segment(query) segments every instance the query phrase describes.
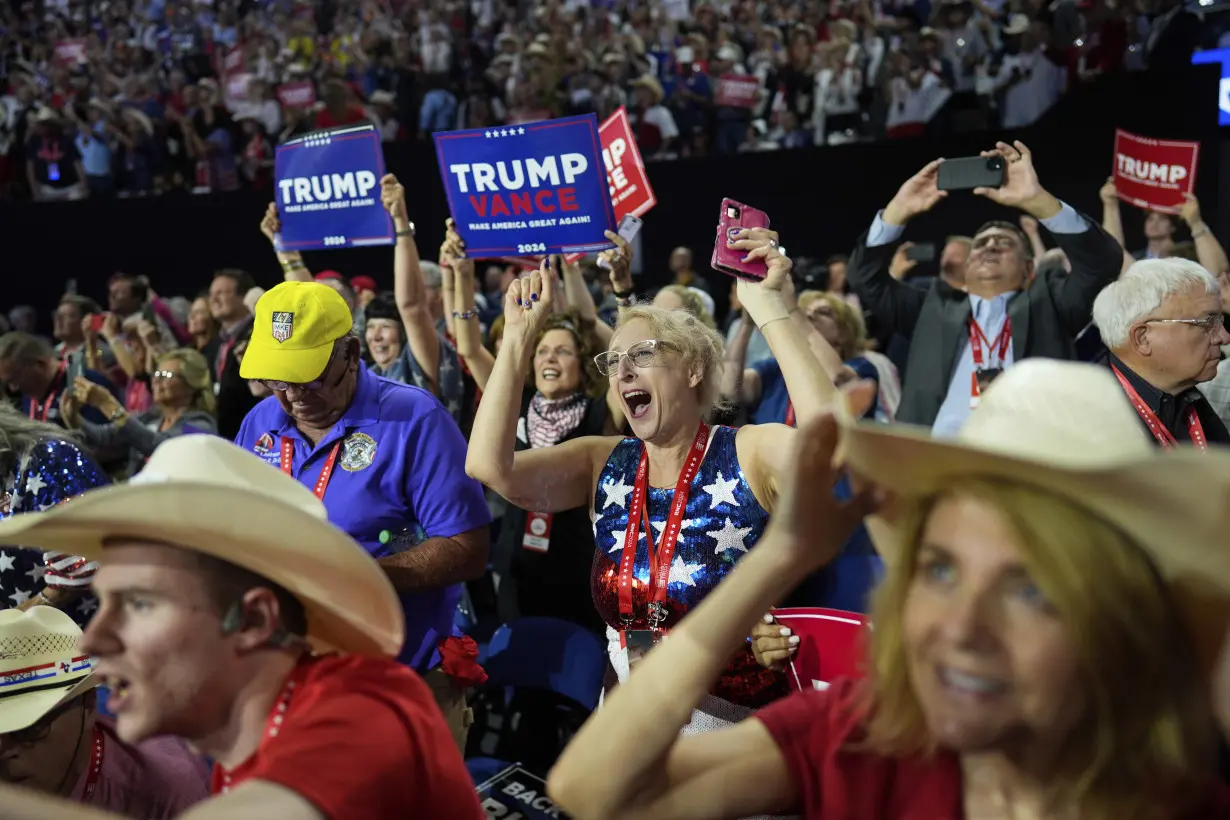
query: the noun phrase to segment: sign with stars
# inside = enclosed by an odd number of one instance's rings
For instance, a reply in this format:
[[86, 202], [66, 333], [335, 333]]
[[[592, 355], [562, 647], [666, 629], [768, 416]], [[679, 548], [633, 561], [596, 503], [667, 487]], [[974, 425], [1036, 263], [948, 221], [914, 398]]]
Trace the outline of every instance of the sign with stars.
[[471, 258], [499, 258], [508, 256], [583, 253], [612, 247], [604, 233], [614, 229], [615, 219], [607, 185], [596, 116], [586, 115], [506, 127], [454, 131], [434, 134], [439, 165], [451, 213]]
[[393, 244], [394, 239], [392, 220], [380, 201], [379, 181], [384, 174], [384, 161], [378, 132], [371, 124], [314, 132], [278, 145], [275, 159], [275, 199], [282, 230], [276, 239], [279, 250], [294, 251]]

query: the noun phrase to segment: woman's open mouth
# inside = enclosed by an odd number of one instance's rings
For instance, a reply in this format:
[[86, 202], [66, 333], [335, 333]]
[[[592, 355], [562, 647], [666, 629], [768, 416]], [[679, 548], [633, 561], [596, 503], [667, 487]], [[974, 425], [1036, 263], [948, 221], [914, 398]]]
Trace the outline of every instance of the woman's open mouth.
[[634, 419], [640, 419], [647, 413], [652, 402], [652, 397], [647, 391], [635, 389], [624, 392], [622, 395], [629, 412], [630, 417]]
[[544, 368], [541, 373], [542, 378], [546, 381], [553, 381], [558, 379], [561, 375], [559, 370], [555, 368]]

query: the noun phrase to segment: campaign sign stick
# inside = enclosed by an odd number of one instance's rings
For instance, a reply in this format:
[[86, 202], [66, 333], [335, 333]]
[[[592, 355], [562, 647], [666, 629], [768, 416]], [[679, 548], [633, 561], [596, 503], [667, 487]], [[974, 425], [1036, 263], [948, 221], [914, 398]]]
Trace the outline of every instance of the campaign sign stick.
[[380, 200], [379, 182], [384, 173], [384, 164], [378, 132], [371, 124], [313, 132], [278, 146], [275, 159], [275, 198], [281, 226], [278, 247], [290, 251], [393, 244], [394, 239], [392, 221]]
[[1138, 136], [1120, 129], [1116, 131], [1114, 147], [1114, 184], [1120, 199], [1138, 207], [1177, 214], [1185, 201], [1185, 196], [1193, 191], [1200, 145], [1199, 142], [1158, 140]]
[[546, 794], [546, 785], [543, 779], [514, 764], [478, 786], [477, 791], [486, 818], [506, 818], [510, 820], [570, 820], [569, 816], [560, 810]]
[[838, 678], [859, 678], [863, 676], [865, 641], [868, 624], [867, 617], [859, 613], [815, 607], [773, 609], [771, 615], [783, 626], [790, 628], [793, 634], [800, 638], [799, 646], [791, 663], [789, 682], [796, 690], [825, 689]]
[[613, 247], [603, 233], [614, 228], [615, 218], [603, 170], [596, 116], [591, 114], [514, 126], [438, 133], [434, 135], [441, 174], [453, 219], [472, 259], [595, 251]]

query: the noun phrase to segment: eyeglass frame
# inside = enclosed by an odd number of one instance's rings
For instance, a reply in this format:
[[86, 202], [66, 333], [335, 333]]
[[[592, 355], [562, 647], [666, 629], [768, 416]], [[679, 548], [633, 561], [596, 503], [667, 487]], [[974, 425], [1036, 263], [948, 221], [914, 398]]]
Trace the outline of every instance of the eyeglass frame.
[[151, 380], [159, 379], [170, 380], [182, 376], [182, 374], [166, 370], [157, 370], [150, 374]]
[[1225, 314], [1217, 312], [1213, 312], [1200, 319], [1189, 318], [1159, 319], [1145, 319], [1144, 324], [1158, 323], [1167, 324], [1184, 324], [1200, 328], [1207, 335], [1212, 335], [1220, 327], [1225, 328]]
[[[610, 350], [600, 353], [593, 357], [594, 364], [601, 375], [608, 378], [613, 374], [618, 372], [622, 360], [626, 358], [639, 370], [654, 366], [659, 349], [679, 351], [678, 346], [666, 341], [654, 339], [647, 339], [636, 342], [624, 351], [616, 351]], [[629, 351], [646, 344], [653, 357], [646, 365], [640, 365], [629, 355]], [[617, 356], [612, 365], [606, 363], [613, 354]]]
[[255, 380], [273, 392], [284, 392], [293, 387], [303, 392], [316, 392], [322, 389], [326, 383], [326, 377], [339, 353], [348, 347], [344, 344], [336, 344], [320, 376], [310, 382], [300, 383], [263, 379]]

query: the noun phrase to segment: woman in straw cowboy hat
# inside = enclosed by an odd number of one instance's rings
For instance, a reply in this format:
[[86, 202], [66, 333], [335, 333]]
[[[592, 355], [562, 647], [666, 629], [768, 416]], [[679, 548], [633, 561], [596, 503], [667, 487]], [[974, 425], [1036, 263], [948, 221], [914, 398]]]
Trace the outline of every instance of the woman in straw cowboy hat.
[[[67, 545], [102, 564], [93, 583], [101, 605], [81, 640], [81, 653], [96, 661], [95, 673], [108, 683], [118, 738], [130, 744], [159, 735], [176, 735], [215, 761], [212, 788], [215, 797], [189, 812], [194, 820], [243, 816], [299, 820], [380, 820], [418, 816], [476, 820], [483, 815], [459, 751], [428, 687], [413, 671], [393, 660], [405, 641], [402, 608], [386, 575], [360, 545], [328, 522], [324, 506], [300, 483], [226, 441], [210, 436], [183, 436], [160, 445], [143, 471], [128, 484], [85, 494], [65, 505], [0, 521], [0, 540], [62, 550]], [[0, 787], [0, 818], [95, 817], [70, 806]]]
[[[550, 776], [549, 792], [573, 818], [730, 818], [765, 811], [797, 811], [812, 819], [1083, 818], [1230, 818], [1230, 792], [1212, 776], [1216, 737], [1206, 677], [1225, 631], [1230, 587], [1230, 554], [1214, 552], [1230, 524], [1230, 453], [1154, 450], [1112, 376], [1091, 365], [1037, 360], [1021, 363], [998, 381], [954, 441], [936, 441], [924, 429], [840, 423], [827, 416], [808, 426], [769, 531], [727, 579], [657, 648], [579, 733]], [[876, 532], [889, 571], [873, 602], [866, 680], [792, 695], [730, 729], [690, 738], [676, 733], [751, 626], [805, 575], [831, 558], [855, 524], [878, 504], [886, 511]], [[839, 437], [848, 468], [875, 486], [845, 505], [801, 488], [831, 485]]]
[[26, 611], [0, 610], [0, 781], [115, 812], [139, 820], [159, 820], [175, 816], [208, 796], [209, 769], [204, 760], [188, 751], [180, 741], [172, 738], [153, 738], [134, 747], [119, 741], [112, 720], [98, 715], [95, 689], [100, 682], [90, 658], [80, 650], [81, 630], [66, 614], [42, 605]]

